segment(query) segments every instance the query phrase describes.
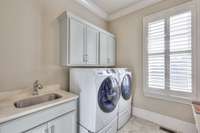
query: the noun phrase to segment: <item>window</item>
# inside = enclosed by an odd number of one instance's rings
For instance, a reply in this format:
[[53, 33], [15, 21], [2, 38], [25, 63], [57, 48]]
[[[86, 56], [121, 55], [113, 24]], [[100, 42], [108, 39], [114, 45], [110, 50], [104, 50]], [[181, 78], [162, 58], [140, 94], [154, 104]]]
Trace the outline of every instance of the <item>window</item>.
[[144, 64], [143, 62], [144, 70], [144, 91], [146, 95], [152, 96], [156, 96], [167, 99], [172, 100], [174, 99], [179, 100], [186, 99], [191, 100], [195, 93], [195, 86], [194, 82], [195, 78], [193, 74], [195, 69], [194, 49], [195, 45], [195, 19], [194, 5], [191, 3], [186, 3], [186, 4], [164, 11], [145, 17], [144, 18]]

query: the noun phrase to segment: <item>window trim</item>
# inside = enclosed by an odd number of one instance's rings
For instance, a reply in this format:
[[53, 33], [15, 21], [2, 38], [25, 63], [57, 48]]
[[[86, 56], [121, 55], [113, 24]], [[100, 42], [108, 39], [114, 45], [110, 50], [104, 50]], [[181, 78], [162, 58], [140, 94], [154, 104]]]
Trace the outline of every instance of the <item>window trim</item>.
[[[155, 98], [157, 98], [165, 100], [172, 101], [189, 104], [192, 100], [196, 100], [197, 98], [197, 81], [196, 83], [197, 77], [197, 56], [196, 58], [197, 52], [197, 45], [196, 47], [197, 41], [197, 18], [196, 12], [197, 14], [197, 9], [193, 0], [192, 2], [188, 2], [183, 4], [166, 10], [147, 16], [146, 15], [143, 19], [143, 87], [144, 95], [147, 96]], [[150, 22], [162, 19], [166, 19], [168, 17], [181, 13], [183, 13], [189, 10], [191, 10], [192, 14], [192, 93], [187, 93], [175, 91], [171, 91], [165, 88], [166, 89], [162, 90], [151, 89], [147, 87], [148, 75], [147, 67], [148, 63], [148, 54], [147, 56], [148, 50], [147, 52], [148, 44], [147, 40], [148, 38], [148, 27], [147, 27]]]

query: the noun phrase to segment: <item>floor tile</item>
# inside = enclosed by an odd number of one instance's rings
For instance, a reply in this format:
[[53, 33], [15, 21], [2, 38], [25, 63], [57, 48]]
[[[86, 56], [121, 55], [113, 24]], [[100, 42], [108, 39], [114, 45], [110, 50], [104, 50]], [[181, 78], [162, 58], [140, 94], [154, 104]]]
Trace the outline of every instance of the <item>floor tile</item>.
[[164, 131], [163, 131], [158, 128], [160, 128], [159, 125], [153, 123], [145, 120], [133, 117], [134, 118], [131, 118], [127, 124], [119, 131], [117, 132], [120, 133], [169, 133]]

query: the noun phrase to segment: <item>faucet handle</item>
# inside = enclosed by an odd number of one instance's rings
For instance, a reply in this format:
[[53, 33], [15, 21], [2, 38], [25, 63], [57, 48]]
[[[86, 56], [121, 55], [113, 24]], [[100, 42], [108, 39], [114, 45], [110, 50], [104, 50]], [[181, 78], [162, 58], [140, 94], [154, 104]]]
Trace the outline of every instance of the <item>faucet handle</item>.
[[41, 83], [39, 83], [39, 80], [36, 80], [33, 84], [34, 89], [35, 88], [42, 89], [43, 87]]

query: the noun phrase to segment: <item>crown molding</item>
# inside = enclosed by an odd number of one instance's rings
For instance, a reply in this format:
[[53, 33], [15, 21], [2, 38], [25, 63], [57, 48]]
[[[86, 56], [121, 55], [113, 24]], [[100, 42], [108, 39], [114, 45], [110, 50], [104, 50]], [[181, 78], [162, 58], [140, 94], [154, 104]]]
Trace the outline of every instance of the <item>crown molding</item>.
[[76, 0], [77, 2], [85, 7], [89, 10], [94, 13], [98, 16], [106, 20], [108, 20], [108, 14], [102, 9], [92, 2], [87, 0]]
[[120, 10], [114, 13], [109, 15], [108, 20], [110, 21], [126, 15], [132, 12], [134, 12], [138, 10], [142, 9], [148, 6], [152, 5], [161, 1], [164, 1], [162, 0], [142, 0], [142, 1], [132, 5], [126, 8]]
[[107, 21], [111, 21], [118, 18], [126, 15], [132, 12], [139, 10], [148, 6], [152, 5], [161, 1], [164, 1], [162, 0], [142, 0], [141, 2], [137, 2], [137, 3], [130, 6], [126, 8], [120, 10], [114, 13], [110, 14], [109, 14], [105, 11], [96, 5], [96, 4], [89, 0], [76, 0], [77, 2], [85, 7], [89, 10], [94, 13], [98, 16], [102, 18]]

